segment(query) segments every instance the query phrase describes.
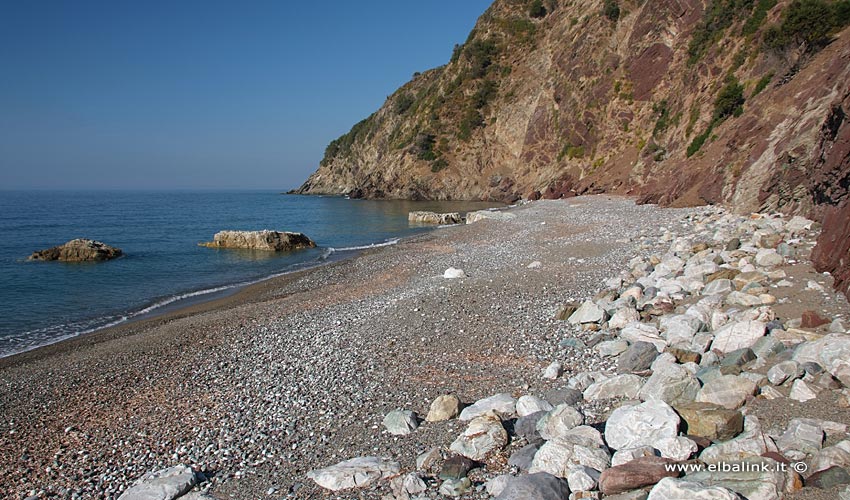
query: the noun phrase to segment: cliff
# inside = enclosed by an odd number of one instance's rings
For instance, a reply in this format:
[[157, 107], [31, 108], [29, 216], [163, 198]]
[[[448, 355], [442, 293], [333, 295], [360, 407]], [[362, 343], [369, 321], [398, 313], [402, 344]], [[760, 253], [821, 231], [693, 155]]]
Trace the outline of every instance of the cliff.
[[[824, 239], [834, 238], [833, 248], [845, 246], [847, 209], [850, 180], [850, 131], [846, 117], [850, 104], [850, 16], [849, 0], [660, 0], [649, 2], [614, 0], [532, 1], [498, 0], [482, 15], [464, 44], [456, 46], [449, 64], [417, 75], [389, 97], [384, 106], [329, 145], [318, 169], [296, 192], [308, 194], [347, 194], [354, 197], [429, 199], [478, 199], [508, 201], [604, 192], [636, 195], [643, 201], [670, 205], [723, 204], [739, 211], [777, 211], [800, 214], [824, 221]], [[846, 269], [848, 259], [846, 253], [818, 252], [821, 269]]]

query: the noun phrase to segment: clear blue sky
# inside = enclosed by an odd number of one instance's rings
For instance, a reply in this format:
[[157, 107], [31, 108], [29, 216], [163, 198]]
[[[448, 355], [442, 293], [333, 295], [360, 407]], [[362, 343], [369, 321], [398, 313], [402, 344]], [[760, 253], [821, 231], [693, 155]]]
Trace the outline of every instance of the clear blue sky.
[[412, 73], [447, 63], [454, 43], [461, 43], [491, 0], [267, 1], [243, 2], [196, 1], [148, 2], [82, 1], [2, 1], [0, 10], [0, 189], [203, 188], [288, 188], [298, 186], [316, 167], [327, 143], [378, 108]]

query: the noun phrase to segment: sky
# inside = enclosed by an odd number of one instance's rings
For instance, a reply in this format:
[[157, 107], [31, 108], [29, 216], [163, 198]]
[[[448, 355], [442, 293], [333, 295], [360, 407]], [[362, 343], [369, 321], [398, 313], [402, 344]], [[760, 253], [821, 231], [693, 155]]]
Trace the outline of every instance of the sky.
[[86, 1], [0, 1], [0, 189], [286, 189], [298, 186], [317, 167], [327, 143], [373, 112], [414, 73], [447, 63], [455, 43], [462, 43], [491, 0], [462, 0], [288, 1]]

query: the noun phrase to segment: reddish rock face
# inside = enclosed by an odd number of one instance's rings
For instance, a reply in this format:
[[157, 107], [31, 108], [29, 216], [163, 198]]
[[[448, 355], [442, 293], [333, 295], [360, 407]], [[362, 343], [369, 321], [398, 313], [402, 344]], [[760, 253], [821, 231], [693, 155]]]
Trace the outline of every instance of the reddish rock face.
[[673, 471], [668, 471], [666, 467], [674, 461], [660, 457], [641, 457], [624, 464], [609, 468], [602, 472], [599, 482], [601, 491], [606, 495], [611, 495], [653, 485], [665, 477], [678, 477], [680, 473]]
[[821, 272], [830, 272], [835, 280], [835, 287], [850, 299], [850, 202], [845, 202], [842, 206], [829, 208], [825, 212], [822, 231], [811, 257], [817, 270]]
[[802, 317], [801, 326], [804, 328], [816, 328], [830, 322], [830, 320], [825, 318], [821, 316], [816, 312], [812, 310], [807, 310], [802, 313]]

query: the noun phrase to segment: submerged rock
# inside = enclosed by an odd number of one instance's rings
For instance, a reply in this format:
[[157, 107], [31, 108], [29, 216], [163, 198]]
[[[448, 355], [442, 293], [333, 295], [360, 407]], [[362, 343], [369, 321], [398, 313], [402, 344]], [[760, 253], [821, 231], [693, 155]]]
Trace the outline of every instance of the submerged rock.
[[102, 242], [89, 239], [80, 238], [71, 240], [64, 244], [47, 249], [33, 252], [28, 259], [31, 261], [52, 261], [75, 262], [102, 261], [114, 259], [123, 255], [123, 251], [118, 248], [110, 246]]
[[215, 234], [211, 242], [200, 243], [200, 246], [215, 248], [229, 248], [274, 251], [288, 251], [305, 248], [312, 248], [317, 245], [302, 233], [282, 232], [269, 230], [255, 231], [239, 231], [225, 230]]

